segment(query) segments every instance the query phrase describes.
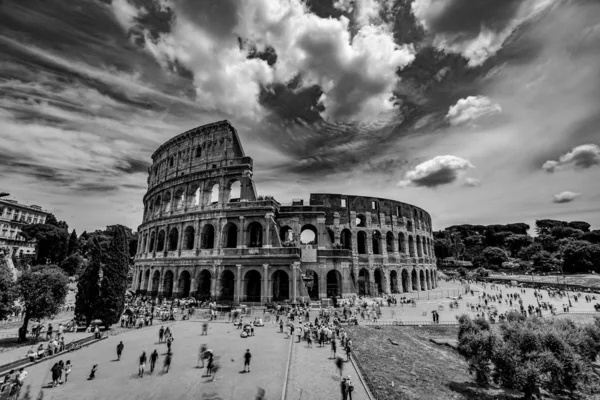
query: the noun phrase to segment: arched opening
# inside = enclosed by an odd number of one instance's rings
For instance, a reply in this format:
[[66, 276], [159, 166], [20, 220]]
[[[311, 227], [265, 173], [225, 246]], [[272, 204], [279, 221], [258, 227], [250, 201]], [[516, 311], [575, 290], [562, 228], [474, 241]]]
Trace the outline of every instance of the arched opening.
[[169, 234], [169, 248], [168, 246], [169, 251], [174, 251], [178, 249], [178, 245], [179, 233], [177, 228], [172, 228]]
[[188, 298], [190, 294], [191, 284], [191, 276], [189, 272], [187, 271], [183, 271], [180, 275], [179, 279], [179, 283], [178, 287], [179, 291], [179, 297], [182, 298]]
[[383, 278], [384, 280], [383, 274], [380, 268], [376, 268], [374, 272], [374, 278], [376, 291], [375, 295], [378, 296], [382, 295], [384, 293], [384, 289]]
[[398, 236], [398, 245], [399, 253], [402, 254], [406, 254], [406, 247], [405, 236], [403, 233], [399, 233]]
[[386, 249], [387, 253], [393, 253], [394, 251], [394, 245], [393, 247], [394, 240], [394, 236], [392, 232], [387, 232], [386, 235]]
[[413, 232], [413, 224], [411, 220], [408, 220], [407, 223], [407, 231], [409, 232]]
[[361, 297], [362, 296], [370, 295], [370, 286], [369, 271], [364, 268], [363, 268], [359, 271], [358, 282], [358, 293]]
[[367, 237], [366, 233], [363, 231], [359, 231], [357, 234], [357, 246], [358, 254], [367, 254], [367, 244], [366, 246]]
[[187, 226], [184, 232], [184, 249], [186, 250], [190, 250], [194, 249], [195, 235], [195, 229], [191, 226]]
[[163, 230], [161, 230], [158, 235], [157, 246], [156, 251], [160, 252], [165, 250], [165, 231]]
[[280, 229], [280, 239], [283, 246], [286, 247], [291, 246], [293, 242], [293, 233], [292, 228], [288, 226], [285, 226]]
[[359, 227], [366, 227], [366, 218], [364, 214], [358, 214], [356, 217], [356, 226]]
[[187, 201], [188, 207], [196, 207], [200, 205], [201, 192], [200, 188], [197, 184], [193, 184], [189, 189], [187, 196]]
[[413, 291], [417, 291], [419, 290], [418, 286], [418, 282], [417, 273], [414, 269], [411, 274], [412, 282], [412, 289]]
[[211, 299], [211, 295], [212, 277], [210, 271], [206, 269], [203, 269], [198, 276], [197, 282], [196, 299], [203, 301]]
[[342, 287], [342, 277], [341, 273], [337, 270], [332, 270], [327, 273], [326, 277], [327, 283], [327, 297], [334, 297], [341, 298], [342, 294], [341, 285]]
[[214, 242], [215, 230], [212, 224], [205, 224], [203, 227], [201, 237], [201, 248], [204, 249], [213, 249], [214, 247]]
[[381, 241], [381, 235], [379, 231], [374, 231], [372, 235], [372, 244], [373, 254], [381, 254], [381, 245], [380, 247]]
[[409, 236], [409, 253], [410, 257], [415, 257], [415, 245], [413, 236]]
[[399, 293], [398, 286], [398, 276], [397, 271], [393, 270], [391, 271], [390, 272], [390, 287], [391, 293], [396, 294], [394, 293]]
[[241, 184], [240, 182], [236, 180], [237, 181], [230, 182], [230, 189], [229, 202], [239, 202], [241, 198]]
[[225, 226], [223, 230], [223, 243], [225, 244], [224, 248], [237, 248], [237, 241], [238, 229], [236, 225], [232, 222], [228, 222]]
[[335, 234], [333, 230], [329, 228], [327, 228], [327, 232], [332, 245], [336, 244], [335, 243]]
[[318, 242], [317, 238], [318, 230], [313, 225], [309, 224], [305, 225], [301, 228], [300, 236], [300, 240], [301, 244], [311, 245], [319, 243]]
[[251, 270], [246, 273], [245, 277], [246, 289], [246, 301], [251, 302], [261, 302], [261, 274], [255, 270]]
[[144, 216], [144, 220], [146, 220], [152, 216], [153, 214], [154, 209], [152, 201], [151, 203], [150, 201], [147, 207], [146, 206], [146, 211]]
[[173, 272], [169, 270], [165, 274], [163, 281], [163, 297], [167, 298], [171, 298], [173, 295], [173, 287], [174, 279]]
[[202, 155], [202, 148], [201, 146], [197, 146], [195, 152], [195, 156], [196, 158], [200, 158]]
[[147, 270], [144, 275], [144, 280], [142, 290], [144, 294], [146, 293], [148, 289], [148, 285], [150, 281], [150, 270]]
[[248, 247], [254, 248], [263, 246], [263, 227], [258, 221], [254, 221], [249, 224], [247, 229], [248, 233], [248, 240], [249, 238]]
[[401, 273], [402, 287], [403, 293], [406, 293], [410, 291], [410, 280], [409, 275], [407, 271], [403, 269]]
[[427, 290], [426, 286], [426, 282], [425, 277], [423, 270], [422, 269], [419, 273], [420, 282], [421, 286], [421, 290], [423, 291]]
[[[312, 276], [313, 280], [310, 282], [306, 288], [309, 296], [311, 300], [318, 300], [319, 298], [319, 278], [317, 273], [313, 270], [307, 269], [305, 273], [308, 275]], [[305, 284], [306, 285], [307, 284], [303, 282], [303, 284]]]
[[169, 212], [171, 209], [171, 199], [172, 201], [171, 193], [169, 192], [165, 192], [163, 196], [163, 203], [162, 208], [163, 212]]
[[285, 271], [279, 270], [273, 273], [272, 278], [272, 289], [273, 301], [283, 301], [289, 299], [289, 276]]
[[221, 284], [219, 299], [229, 301], [233, 301], [234, 297], [235, 283], [235, 277], [233, 272], [229, 270], [224, 270], [221, 276], [220, 282]]
[[158, 196], [155, 201], [154, 204], [154, 211], [157, 216], [161, 213], [162, 200], [160, 196]]
[[343, 229], [341, 233], [341, 238], [340, 236], [342, 248], [345, 249], [352, 250], [351, 231], [348, 229]]
[[155, 248], [155, 232], [152, 232], [150, 238], [150, 240], [148, 252], [153, 252]]
[[417, 251], [417, 256], [419, 257], [423, 257], [423, 250], [420, 236], [418, 236], [416, 237]]
[[138, 275], [137, 288], [137, 292], [139, 292], [142, 288], [142, 283], [143, 275], [142, 271], [139, 271]]
[[183, 189], [179, 187], [175, 193], [174, 202], [175, 200], [175, 209], [178, 210], [183, 209], [185, 205], [185, 193]]
[[426, 284], [427, 290], [428, 290], [432, 289], [431, 282], [430, 271], [428, 270], [425, 271]]
[[159, 287], [160, 281], [160, 273], [159, 271], [155, 271], [152, 278], [152, 283], [151, 296], [154, 297], [158, 296]]
[[214, 184], [211, 189], [211, 194], [209, 202], [209, 204], [217, 204], [219, 201], [219, 184]]
[[145, 253], [146, 251], [147, 239], [147, 235], [145, 232], [142, 237], [142, 244], [140, 253]]

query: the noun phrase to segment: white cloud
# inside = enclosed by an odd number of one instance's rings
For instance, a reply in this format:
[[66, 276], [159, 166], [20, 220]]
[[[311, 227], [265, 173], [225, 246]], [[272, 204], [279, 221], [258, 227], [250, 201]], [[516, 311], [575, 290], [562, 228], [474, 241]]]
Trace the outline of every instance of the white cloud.
[[481, 184], [480, 180], [474, 178], [468, 177], [464, 180], [465, 186], [473, 187], [477, 187], [481, 185]]
[[600, 147], [595, 144], [586, 144], [575, 147], [565, 154], [560, 157], [558, 161], [552, 160], [546, 161], [541, 168], [550, 173], [573, 168], [574, 169], [586, 169], [596, 165], [600, 165]]
[[503, 110], [499, 105], [491, 102], [490, 99], [484, 96], [470, 96], [464, 99], [459, 99], [456, 104], [450, 107], [446, 117], [452, 125], [458, 125], [470, 122], [487, 115], [499, 113]]
[[571, 202], [581, 194], [569, 191], [565, 191], [560, 193], [553, 195], [553, 203], [555, 203], [559, 204]]
[[[239, 116], [261, 117], [265, 112], [257, 101], [262, 86], [274, 83], [286, 83], [300, 74], [303, 86], [319, 85], [323, 93], [319, 101], [324, 107], [323, 117], [330, 120], [361, 121], [377, 120], [381, 114], [397, 109], [393, 92], [399, 82], [396, 72], [414, 60], [414, 49], [410, 45], [399, 46], [394, 41], [392, 33], [382, 26], [368, 25], [361, 28], [354, 37], [350, 36], [348, 20], [343, 17], [339, 19], [321, 18], [310, 12], [304, 3], [298, 0], [280, 2], [257, 0], [238, 3], [237, 20], [234, 30], [235, 34], [252, 40], [259, 51], [271, 46], [277, 54], [277, 63], [271, 66], [259, 58], [247, 59], [247, 50], [239, 48], [237, 41], [228, 36], [224, 38], [195, 22], [193, 16], [183, 13], [176, 2], [170, 4], [176, 15], [169, 34], [164, 34], [154, 41], [145, 33], [147, 50], [166, 66], [175, 58], [193, 73], [198, 102], [209, 108], [214, 108]], [[115, 14], [124, 12], [119, 8], [112, 7]], [[363, 18], [371, 18], [373, 11], [368, 11]], [[123, 15], [117, 20], [125, 20]]]
[[468, 160], [452, 155], [445, 155], [443, 156], [437, 156], [416, 166], [415, 168], [407, 172], [405, 176], [405, 180], [399, 182], [398, 186], [402, 187], [413, 186], [436, 187], [442, 185], [451, 183], [457, 180], [467, 170], [474, 167]]

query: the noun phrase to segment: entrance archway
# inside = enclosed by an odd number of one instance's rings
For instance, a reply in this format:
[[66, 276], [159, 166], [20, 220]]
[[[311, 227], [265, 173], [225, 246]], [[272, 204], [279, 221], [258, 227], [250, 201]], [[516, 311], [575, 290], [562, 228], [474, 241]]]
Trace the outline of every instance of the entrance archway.
[[238, 229], [237, 227], [234, 223], [230, 222], [225, 225], [225, 226], [223, 230], [223, 234], [224, 238], [223, 242], [225, 243], [225, 248], [236, 248], [237, 246], [237, 241]]
[[410, 280], [408, 272], [404, 269], [403, 269], [401, 273], [402, 287], [403, 293], [406, 293], [410, 291]]
[[173, 285], [174, 279], [173, 272], [169, 270], [165, 274], [163, 282], [163, 297], [167, 298], [171, 298], [173, 295]]
[[384, 293], [384, 289], [383, 278], [384, 280], [383, 274], [380, 268], [376, 268], [378, 269], [375, 269], [374, 274], [375, 288], [377, 292], [374, 295], [379, 296]]
[[419, 290], [418, 285], [417, 273], [414, 269], [411, 274], [412, 282], [412, 289], [413, 291], [417, 291]]
[[391, 293], [399, 293], [398, 286], [398, 276], [397, 271], [393, 270], [390, 273], [390, 287]]
[[233, 301], [234, 299], [235, 277], [233, 272], [229, 270], [224, 270], [221, 276], [220, 300]]
[[245, 277], [246, 289], [246, 301], [253, 302], [261, 302], [261, 274], [255, 270], [251, 270], [246, 273]]
[[367, 254], [367, 244], [366, 246], [367, 237], [366, 233], [363, 231], [359, 231], [357, 234], [357, 248], [358, 254]]
[[370, 286], [369, 271], [364, 268], [363, 268], [359, 271], [358, 282], [358, 294], [362, 296], [369, 295], [370, 295]]
[[422, 269], [419, 274], [420, 279], [421, 289], [423, 291], [427, 290], [426, 285], [425, 275]]
[[248, 225], [247, 229], [249, 241], [248, 243], [248, 247], [263, 247], [263, 228], [261, 224], [257, 221], [253, 221]]
[[210, 271], [205, 269], [200, 272], [197, 281], [196, 299], [204, 301], [211, 299], [211, 291], [212, 277]]
[[152, 283], [151, 296], [154, 297], [158, 296], [159, 287], [160, 279], [160, 273], [159, 271], [155, 271], [152, 278]]
[[145, 273], [142, 290], [143, 294], [146, 294], [148, 290], [148, 286], [150, 279], [150, 270], [147, 270]]
[[[311, 300], [318, 300], [319, 298], [319, 278], [317, 273], [313, 270], [306, 270], [306, 274], [312, 274], [313, 280], [312, 282], [312, 286], [307, 288], [307, 291], [309, 296]], [[301, 283], [304, 284], [304, 282]]]
[[342, 294], [341, 285], [342, 287], [342, 277], [341, 273], [337, 270], [332, 270], [327, 273], [326, 277], [327, 283], [327, 297], [335, 296], [336, 297], [341, 298]]
[[281, 301], [289, 299], [289, 275], [285, 271], [280, 270], [273, 272], [272, 279], [272, 301]]
[[191, 285], [191, 277], [189, 272], [188, 271], [184, 271], [180, 274], [179, 281], [179, 297], [182, 298], [188, 298], [190, 293]]

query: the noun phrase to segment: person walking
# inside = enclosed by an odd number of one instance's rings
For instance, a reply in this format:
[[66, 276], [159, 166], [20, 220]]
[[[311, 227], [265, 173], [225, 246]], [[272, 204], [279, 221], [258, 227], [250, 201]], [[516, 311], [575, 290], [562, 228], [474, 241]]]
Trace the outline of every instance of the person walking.
[[162, 343], [164, 335], [164, 328], [162, 325], [161, 328], [159, 330], [159, 343]]
[[167, 373], [169, 372], [170, 365], [171, 365], [172, 358], [172, 354], [170, 352], [165, 356], [164, 365], [164, 372]]
[[[206, 344], [202, 344], [199, 349], [198, 357], [197, 368], [204, 368], [204, 363], [205, 353], [207, 349], [207, 348]], [[200, 362], [202, 362], [202, 366], [200, 366]]]
[[337, 344], [335, 338], [332, 338], [331, 343], [331, 350], [334, 360], [336, 356], [337, 347]]
[[120, 361], [121, 359], [122, 352], [124, 348], [124, 345], [122, 341], [117, 345], [116, 349], [117, 353], [117, 361]]
[[70, 360], [67, 360], [67, 361], [64, 367], [64, 374], [65, 378], [64, 383], [66, 384], [68, 381], [68, 377], [72, 370], [72, 365]]
[[214, 354], [211, 352], [208, 357], [207, 368], [206, 376], [208, 377], [212, 376], [212, 371], [214, 364]]
[[338, 356], [335, 360], [335, 364], [339, 372], [340, 376], [341, 379], [342, 377], [343, 369], [344, 365], [344, 361], [343, 358]]
[[64, 371], [64, 363], [61, 359], [58, 364], [59, 364], [59, 384], [62, 384], [62, 378]]
[[252, 355], [251, 354], [249, 349], [247, 349], [245, 354], [244, 355], [244, 372], [250, 372], [250, 364]]
[[55, 363], [51, 369], [52, 377], [53, 387], [57, 387], [59, 385], [60, 371], [60, 367], [58, 363], [59, 362]]
[[95, 379], [95, 376], [98, 369], [98, 364], [94, 364], [90, 373], [90, 375], [88, 379], [91, 380]]
[[140, 357], [139, 360], [139, 369], [138, 376], [142, 378], [144, 373], [146, 361], [147, 361], [147, 357], [145, 351], [144, 351]]

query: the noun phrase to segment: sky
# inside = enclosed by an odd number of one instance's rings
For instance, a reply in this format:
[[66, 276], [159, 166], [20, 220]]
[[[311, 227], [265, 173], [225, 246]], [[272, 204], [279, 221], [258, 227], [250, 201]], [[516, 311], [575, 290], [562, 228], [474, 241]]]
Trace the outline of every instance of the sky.
[[535, 219], [583, 220], [600, 227], [600, 3], [592, 0], [218, 0], [0, 0], [0, 189], [22, 203], [41, 205], [80, 233], [120, 222], [135, 229], [140, 225], [151, 155], [166, 140], [191, 128], [226, 118], [236, 127], [246, 154], [254, 158], [254, 177], [259, 195], [272, 195], [282, 204], [320, 192], [373, 196], [397, 200], [420, 206], [431, 214], [435, 231], [456, 224], [535, 223]]

